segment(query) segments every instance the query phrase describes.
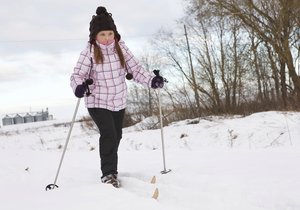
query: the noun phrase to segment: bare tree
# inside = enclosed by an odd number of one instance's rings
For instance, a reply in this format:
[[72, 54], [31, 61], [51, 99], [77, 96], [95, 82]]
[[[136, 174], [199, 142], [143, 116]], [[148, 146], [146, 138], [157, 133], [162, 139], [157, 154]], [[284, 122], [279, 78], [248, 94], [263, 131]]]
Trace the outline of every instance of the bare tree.
[[272, 46], [273, 50], [277, 53], [282, 65], [286, 64], [289, 75], [293, 81], [294, 89], [298, 102], [300, 101], [300, 79], [295, 70], [294, 62], [292, 51], [292, 44], [295, 42], [299, 42], [299, 35], [296, 35], [295, 31], [299, 31], [299, 23], [300, 1], [296, 0], [271, 0], [267, 1], [263, 0], [247, 0], [243, 1], [239, 0], [207, 0], [208, 4], [214, 9], [214, 13], [218, 15], [228, 15], [237, 17], [248, 29], [253, 31], [259, 38]]

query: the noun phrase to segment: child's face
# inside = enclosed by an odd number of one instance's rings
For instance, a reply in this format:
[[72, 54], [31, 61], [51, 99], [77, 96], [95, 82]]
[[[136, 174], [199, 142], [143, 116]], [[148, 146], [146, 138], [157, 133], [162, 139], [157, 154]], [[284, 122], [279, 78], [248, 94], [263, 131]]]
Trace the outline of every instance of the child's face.
[[96, 39], [99, 43], [104, 45], [108, 45], [114, 42], [115, 34], [114, 36], [114, 31], [112, 30], [104, 30], [106, 31], [101, 31], [96, 35]]

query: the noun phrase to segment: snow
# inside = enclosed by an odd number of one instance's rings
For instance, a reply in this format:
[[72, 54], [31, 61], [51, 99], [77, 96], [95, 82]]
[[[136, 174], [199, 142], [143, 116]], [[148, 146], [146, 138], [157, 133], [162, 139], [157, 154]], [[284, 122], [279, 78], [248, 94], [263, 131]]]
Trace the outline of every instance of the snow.
[[[141, 125], [124, 129], [119, 152], [119, 176], [123, 187], [118, 189], [100, 182], [100, 178], [98, 146], [98, 133], [82, 127], [80, 123], [75, 124], [70, 142], [64, 160], [57, 183], [59, 188], [45, 192], [46, 185], [53, 183], [69, 127], [66, 122], [52, 121], [11, 126], [0, 127], [0, 210], [31, 210], [35, 209], [52, 210], [80, 210], [84, 209], [93, 210], [127, 209], [134, 210], [199, 210], [300, 210], [300, 204], [300, 149], [300, 112], [263, 112], [244, 117], [240, 116], [226, 116], [220, 117], [214, 116], [198, 119], [184, 120], [164, 127], [165, 150], [166, 156], [166, 169], [173, 169], [169, 174], [161, 174], [163, 167], [160, 130], [140, 130]], [[157, 200], [152, 198], [152, 194], [157, 187], [159, 191], [159, 196]], [[151, 184], [149, 180], [156, 175], [157, 183]]]

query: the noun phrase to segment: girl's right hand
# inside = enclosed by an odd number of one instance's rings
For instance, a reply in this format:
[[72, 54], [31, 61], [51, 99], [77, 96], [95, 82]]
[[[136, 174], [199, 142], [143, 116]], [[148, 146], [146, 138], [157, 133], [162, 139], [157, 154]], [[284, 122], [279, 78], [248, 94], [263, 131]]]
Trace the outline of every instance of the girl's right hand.
[[76, 87], [75, 94], [76, 97], [81, 98], [83, 97], [87, 89], [87, 85], [84, 83], [81, 85], [79, 85]]

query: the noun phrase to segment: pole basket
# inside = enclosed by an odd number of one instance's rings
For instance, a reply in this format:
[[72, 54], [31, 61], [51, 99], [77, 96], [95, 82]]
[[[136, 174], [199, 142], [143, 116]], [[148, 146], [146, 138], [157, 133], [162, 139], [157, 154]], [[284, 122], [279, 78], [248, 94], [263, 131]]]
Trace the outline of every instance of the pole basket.
[[59, 185], [54, 184], [50, 184], [48, 185], [47, 185], [45, 189], [46, 191], [51, 190], [59, 187], [57, 186]]
[[161, 174], [166, 174], [172, 171], [171, 169], [167, 169], [169, 170], [165, 170], [161, 171]]

